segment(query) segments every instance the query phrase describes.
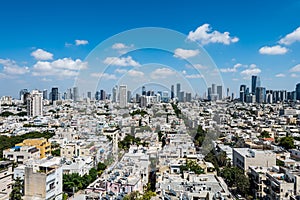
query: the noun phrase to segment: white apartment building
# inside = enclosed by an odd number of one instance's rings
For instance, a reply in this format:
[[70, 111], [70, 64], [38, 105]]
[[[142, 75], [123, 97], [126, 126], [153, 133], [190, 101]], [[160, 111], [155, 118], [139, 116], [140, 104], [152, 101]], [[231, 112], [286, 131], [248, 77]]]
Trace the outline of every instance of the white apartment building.
[[0, 200], [7, 200], [12, 189], [13, 175], [13, 165], [11, 161], [0, 161]]
[[12, 161], [23, 164], [25, 162], [30, 159], [39, 159], [40, 157], [40, 150], [34, 146], [16, 146], [9, 149], [4, 150], [3, 153], [4, 158], [6, 158]]
[[43, 94], [37, 90], [33, 90], [27, 100], [27, 110], [28, 116], [33, 117], [38, 116], [42, 116], [43, 114], [43, 101], [42, 103], [43, 98]]

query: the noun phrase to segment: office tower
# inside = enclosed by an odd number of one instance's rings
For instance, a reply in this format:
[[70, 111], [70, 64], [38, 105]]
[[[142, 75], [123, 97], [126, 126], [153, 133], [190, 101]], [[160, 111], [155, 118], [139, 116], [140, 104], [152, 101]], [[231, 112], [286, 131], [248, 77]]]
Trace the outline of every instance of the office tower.
[[128, 90], [127, 93], [127, 102], [131, 102], [131, 91]]
[[137, 93], [136, 96], [135, 100], [138, 104], [140, 101], [141, 95]]
[[186, 102], [191, 102], [192, 98], [192, 97], [191, 93], [186, 93]]
[[299, 82], [296, 86], [295, 92], [296, 94], [296, 100], [300, 100], [300, 84]]
[[52, 88], [51, 93], [51, 101], [54, 102], [52, 101], [57, 101], [59, 98], [58, 88], [56, 87], [54, 88]]
[[48, 93], [47, 89], [44, 89], [43, 92], [43, 99], [48, 99]]
[[240, 85], [240, 100], [241, 102], [245, 102], [246, 101], [245, 97], [246, 99], [246, 85]]
[[212, 91], [211, 91], [213, 95], [216, 94], [216, 85], [214, 84], [212, 84]]
[[266, 102], [270, 104], [274, 103], [273, 102], [273, 91], [271, 90], [267, 90], [266, 93]]
[[171, 85], [171, 98], [172, 100], [175, 96], [174, 95], [174, 85]]
[[211, 100], [212, 90], [212, 88], [210, 87], [208, 87], [208, 91], [207, 98], [209, 100]]
[[229, 88], [227, 88], [227, 96], [225, 97], [229, 97]]
[[179, 94], [178, 102], [179, 101], [180, 102], [184, 102], [185, 100], [185, 92], [183, 91], [182, 90]]
[[96, 91], [95, 96], [95, 98], [97, 101], [100, 100], [100, 91]]
[[70, 88], [68, 88], [66, 92], [65, 100], [72, 99], [73, 97], [72, 93], [72, 89]]
[[142, 95], [146, 95], [146, 90], [145, 86], [142, 86]]
[[89, 92], [87, 92], [87, 97], [90, 99], [92, 99], [92, 94], [89, 90]]
[[179, 99], [181, 88], [181, 87], [180, 83], [177, 83], [176, 90], [176, 95], [177, 99]]
[[252, 76], [252, 81], [251, 79], [252, 83], [251, 93], [254, 94], [256, 93], [256, 87], [260, 87], [261, 86], [260, 77], [258, 76]]
[[259, 103], [265, 103], [266, 101], [266, 89], [263, 87], [256, 87], [256, 92], [255, 94], [256, 98], [256, 102]]
[[102, 100], [102, 101], [106, 99], [106, 93], [102, 88], [100, 91], [100, 100]]
[[43, 114], [43, 104], [42, 100], [43, 98], [43, 94], [37, 90], [33, 90], [29, 96], [27, 100], [27, 112], [28, 116], [33, 117], [38, 116], [42, 116]]
[[160, 97], [161, 101], [166, 102], [170, 101], [169, 100], [169, 95], [168, 91], [163, 91], [162, 93], [161, 91]]
[[114, 86], [112, 90], [112, 102], [115, 102], [113, 103], [117, 102], [117, 86]]
[[120, 85], [119, 88], [119, 93], [120, 103], [120, 107], [123, 108], [127, 107], [127, 85]]
[[142, 108], [147, 106], [147, 97], [144, 95], [143, 94], [140, 98], [140, 107]]
[[222, 100], [223, 96], [222, 95], [222, 86], [217, 86], [217, 90], [218, 100]]
[[78, 87], [73, 87], [73, 99], [72, 97], [73, 101], [75, 101], [76, 102], [80, 100], [79, 94], [79, 90]]
[[19, 98], [22, 102], [23, 101], [25, 100], [23, 98], [24, 94], [28, 93], [28, 90], [26, 89], [21, 89], [23, 90], [20, 90], [19, 94]]

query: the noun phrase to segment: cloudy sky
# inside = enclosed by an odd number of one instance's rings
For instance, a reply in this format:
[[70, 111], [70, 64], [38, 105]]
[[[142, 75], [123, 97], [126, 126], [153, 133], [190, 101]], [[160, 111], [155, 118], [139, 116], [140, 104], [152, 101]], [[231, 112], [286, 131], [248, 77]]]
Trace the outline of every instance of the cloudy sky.
[[[300, 0], [272, 1], [268, 0], [262, 1], [213, 1], [188, 1], [165, 0], [125, 1], [108, 0], [102, 1], [61, 1], [57, 0], [45, 1], [30, 0], [24, 1], [11, 0], [2, 2], [0, 8], [1, 33], [0, 42], [0, 96], [7, 95], [18, 97], [19, 90], [23, 88], [34, 89], [49, 89], [54, 86], [58, 86], [63, 93], [67, 88], [72, 87], [82, 72], [87, 72], [90, 79], [100, 79], [108, 81], [94, 87], [109, 90], [113, 84], [124, 81], [136, 80], [159, 83], [162, 81], [165, 86], [172, 83], [181, 82], [181, 78], [189, 84], [193, 85], [194, 91], [202, 95], [206, 91], [205, 84], [201, 85], [196, 81], [209, 83], [206, 79], [207, 67], [200, 62], [192, 62], [193, 66], [184, 61], [198, 57], [201, 61], [205, 59], [211, 60], [215, 66], [209, 67], [211, 74], [216, 73], [222, 78], [224, 87], [229, 87], [231, 91], [237, 92], [239, 84], [251, 85], [249, 79], [252, 74], [261, 76], [262, 85], [270, 89], [280, 89], [293, 90], [300, 79]], [[102, 43], [115, 35], [125, 31], [143, 27], [160, 27], [179, 32], [186, 37], [175, 45], [167, 45], [168, 53], [163, 53], [147, 49], [135, 49], [141, 46], [140, 40], [153, 40], [152, 35], [138, 35], [135, 41], [115, 37], [108, 46], [102, 47]], [[198, 45], [193, 46], [182, 44], [192, 42]], [[170, 80], [167, 84], [162, 80]], [[96, 59], [98, 64], [93, 63]]]

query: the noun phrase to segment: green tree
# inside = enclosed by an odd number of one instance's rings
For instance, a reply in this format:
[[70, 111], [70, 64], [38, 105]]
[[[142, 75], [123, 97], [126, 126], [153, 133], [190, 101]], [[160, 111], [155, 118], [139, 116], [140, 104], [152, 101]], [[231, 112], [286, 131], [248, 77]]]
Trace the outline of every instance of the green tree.
[[268, 131], [263, 131], [260, 135], [261, 138], [270, 138], [271, 137]]
[[283, 147], [288, 150], [294, 148], [295, 148], [294, 142], [294, 138], [290, 136], [286, 137], [284, 137], [280, 139], [279, 145]]
[[221, 176], [222, 176], [229, 187], [235, 188], [237, 192], [245, 196], [245, 195], [249, 194], [250, 186], [250, 182], [248, 177], [244, 174], [243, 170], [240, 169], [236, 167], [225, 167], [221, 172]]
[[56, 149], [56, 150], [51, 151], [52, 156], [56, 156], [59, 157], [60, 155], [60, 149]]
[[22, 200], [22, 195], [21, 191], [23, 190], [23, 182], [20, 178], [19, 176], [15, 181], [12, 186], [12, 190], [9, 196], [9, 199], [12, 200]]

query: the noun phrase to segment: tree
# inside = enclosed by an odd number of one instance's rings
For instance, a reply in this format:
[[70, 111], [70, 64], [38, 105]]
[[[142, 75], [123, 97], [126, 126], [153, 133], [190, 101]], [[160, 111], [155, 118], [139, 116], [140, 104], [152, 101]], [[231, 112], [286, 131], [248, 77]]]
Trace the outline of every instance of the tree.
[[221, 175], [224, 179], [226, 183], [229, 187], [236, 188], [236, 191], [241, 194], [244, 195], [245, 195], [249, 194], [250, 186], [250, 182], [248, 177], [244, 174], [243, 170], [240, 169], [236, 167], [226, 167], [221, 171]]
[[280, 139], [279, 145], [283, 147], [288, 150], [294, 148], [295, 148], [294, 142], [294, 138], [289, 136], [288, 137], [284, 137]]
[[106, 169], [107, 167], [104, 163], [100, 162], [97, 164], [97, 169], [98, 171], [102, 170], [102, 171]]
[[263, 131], [260, 135], [261, 138], [270, 138], [271, 137], [268, 131]]
[[17, 177], [17, 180], [16, 178], [15, 183], [13, 183], [12, 187], [12, 191], [9, 196], [9, 199], [12, 200], [22, 200], [22, 195], [21, 191], [23, 190], [23, 181], [19, 178], [21, 177]]

